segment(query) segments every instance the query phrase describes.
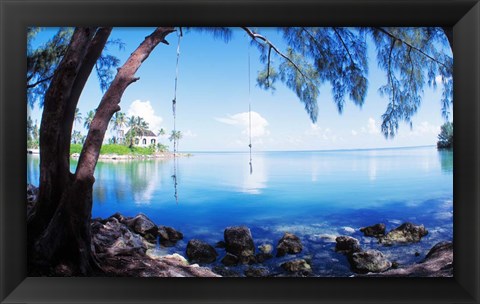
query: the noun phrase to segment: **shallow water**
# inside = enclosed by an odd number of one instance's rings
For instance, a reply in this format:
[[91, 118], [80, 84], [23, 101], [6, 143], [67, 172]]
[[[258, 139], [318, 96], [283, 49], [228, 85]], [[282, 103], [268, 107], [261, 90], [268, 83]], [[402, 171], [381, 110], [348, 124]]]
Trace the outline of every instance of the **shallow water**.
[[[286, 231], [294, 233], [303, 241], [304, 249], [297, 257], [311, 258], [314, 274], [320, 276], [348, 276], [352, 274], [344, 256], [334, 252], [335, 244], [331, 237], [342, 235], [350, 235], [359, 239], [363, 248], [378, 248], [391, 259], [403, 264], [420, 261], [436, 242], [453, 239], [453, 153], [446, 151], [437, 151], [435, 147], [365, 150], [297, 152], [265, 152], [253, 154], [253, 171], [250, 175], [248, 153], [193, 153], [195, 156], [178, 158], [176, 170], [178, 202], [175, 197], [173, 160], [119, 161], [98, 162], [95, 175], [93, 217], [107, 217], [116, 212], [132, 217], [142, 211], [159, 225], [171, 226], [183, 232], [185, 239], [172, 248], [162, 248], [161, 252], [178, 252], [184, 255], [188, 239], [197, 238], [213, 244], [222, 239], [225, 226], [244, 225], [250, 227], [256, 245], [267, 243], [275, 245]], [[387, 224], [387, 231], [407, 221], [425, 225], [429, 233], [420, 243], [404, 246], [383, 247], [376, 244], [375, 239], [365, 237], [357, 230], [361, 227], [381, 222]], [[39, 176], [38, 156], [27, 155], [28, 182], [37, 185]], [[288, 256], [280, 259], [273, 258], [266, 263], [273, 273], [280, 271], [279, 264], [296, 256]], [[218, 249], [220, 260], [224, 253], [223, 249]], [[77, 163], [72, 160], [72, 171]], [[415, 257], [415, 252], [419, 252], [421, 256]]]

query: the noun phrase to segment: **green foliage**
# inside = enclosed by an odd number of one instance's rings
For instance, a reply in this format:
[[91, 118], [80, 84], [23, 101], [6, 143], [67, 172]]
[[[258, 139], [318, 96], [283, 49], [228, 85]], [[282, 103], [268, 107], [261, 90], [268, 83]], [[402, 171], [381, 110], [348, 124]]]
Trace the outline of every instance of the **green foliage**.
[[[27, 27], [27, 101], [31, 107], [38, 102], [43, 107], [43, 99], [47, 90], [56, 68], [62, 59], [70, 42], [73, 32], [73, 28], [61, 27], [58, 31], [49, 41], [35, 49], [31, 48], [36, 35], [44, 29], [37, 27]], [[104, 49], [95, 66], [96, 73], [99, 80], [101, 89], [105, 92], [113, 79], [116, 69], [120, 64], [119, 59], [109, 54], [108, 53], [108, 45], [116, 45], [121, 50], [125, 44], [118, 40], [112, 40], [107, 42], [107, 46]]]
[[79, 153], [77, 154], [81, 153], [81, 152], [83, 145], [83, 144], [71, 144], [70, 147], [70, 154]]
[[[103, 155], [109, 154], [124, 155], [140, 156], [153, 155], [155, 152], [155, 147], [129, 147], [124, 145], [114, 144], [105, 144], [101, 146], [100, 154]], [[81, 153], [82, 148], [83, 144], [70, 144], [70, 154], [77, 153]]]
[[39, 147], [39, 129], [36, 122], [34, 124], [30, 116], [28, 116], [27, 119], [27, 148], [34, 149], [38, 149]]
[[129, 143], [130, 147], [133, 147], [135, 143], [134, 142], [134, 138], [143, 134], [144, 134], [144, 132], [148, 130], [149, 126], [149, 125], [142, 117], [138, 116], [130, 116], [132, 117], [128, 118], [127, 125], [130, 129], [125, 136], [126, 138], [126, 142]]
[[368, 87], [368, 62], [366, 42], [368, 38], [373, 38], [377, 51], [377, 60], [379, 67], [386, 73], [386, 83], [378, 89], [380, 93], [390, 99], [385, 112], [382, 116], [382, 131], [385, 137], [393, 137], [398, 130], [400, 121], [412, 124], [411, 118], [417, 111], [422, 100], [423, 88], [427, 85], [435, 88], [439, 80], [443, 85], [441, 103], [442, 115], [448, 119], [448, 110], [453, 101], [453, 82], [452, 78], [453, 60], [448, 50], [449, 44], [442, 29], [433, 27], [413, 28], [400, 27], [396, 28], [351, 28], [329, 27], [319, 28], [290, 27], [279, 29], [288, 47], [286, 53], [281, 54], [265, 39], [259, 38], [254, 41], [260, 52], [260, 58], [265, 68], [258, 73], [257, 82], [260, 88], [274, 90], [276, 81], [280, 81], [292, 90], [303, 104], [312, 122], [316, 122], [318, 114], [318, 102], [321, 86], [326, 83], [330, 84], [334, 101], [339, 112], [342, 113], [347, 98], [360, 107], [364, 104]]
[[92, 122], [95, 115], [96, 110], [90, 110], [87, 114], [87, 116], [84, 121], [84, 127], [88, 130], [89, 130]]
[[440, 133], [438, 136], [437, 148], [440, 149], [452, 149], [453, 147], [453, 123], [449, 122], [442, 124]]

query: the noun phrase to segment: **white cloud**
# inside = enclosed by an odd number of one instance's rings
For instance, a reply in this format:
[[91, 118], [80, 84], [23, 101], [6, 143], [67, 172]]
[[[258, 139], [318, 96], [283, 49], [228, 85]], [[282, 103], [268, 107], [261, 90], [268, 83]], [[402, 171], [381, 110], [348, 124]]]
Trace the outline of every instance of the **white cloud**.
[[155, 111], [149, 101], [134, 100], [130, 106], [127, 111], [127, 117], [134, 116], [139, 116], [143, 118], [149, 125], [149, 129], [156, 133], [161, 127], [163, 121], [162, 117], [155, 115]]
[[437, 84], [438, 85], [442, 83], [442, 77], [443, 76], [439, 75], [435, 77], [435, 81]]
[[376, 123], [375, 119], [374, 119], [370, 117], [368, 121], [367, 128], [368, 133], [371, 134], [379, 134], [380, 132], [379, 128]]
[[351, 130], [351, 134], [354, 136], [355, 136], [359, 133], [355, 130]]
[[[221, 118], [216, 118], [214, 119], [222, 123], [239, 127], [244, 135], [249, 135], [249, 112], [242, 112], [236, 114]], [[251, 113], [251, 134], [252, 138], [256, 138], [268, 136], [271, 132], [267, 129], [268, 125], [268, 121], [258, 113], [253, 111]]]

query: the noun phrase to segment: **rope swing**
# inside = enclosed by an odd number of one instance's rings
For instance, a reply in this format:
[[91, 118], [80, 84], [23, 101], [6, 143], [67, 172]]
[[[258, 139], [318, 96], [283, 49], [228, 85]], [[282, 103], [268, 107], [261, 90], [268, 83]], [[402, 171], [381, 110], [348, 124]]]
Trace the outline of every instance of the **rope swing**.
[[251, 116], [251, 70], [250, 51], [250, 47], [249, 45], [248, 52], [248, 91], [249, 111], [249, 152], [250, 158], [249, 162], [250, 170], [250, 174], [253, 174], [252, 155], [252, 137]]
[[176, 119], [176, 109], [177, 89], [179, 69], [180, 47], [181, 37], [182, 39], [183, 34], [181, 26], [177, 32], [178, 37], [177, 50], [176, 67], [175, 78], [174, 93], [174, 97], [172, 101], [173, 123], [173, 133], [174, 151], [173, 155], [174, 161], [174, 173], [172, 176], [174, 183], [174, 195], [177, 205], [178, 203], [178, 193], [177, 184], [178, 186], [177, 177], [177, 162], [176, 158], [177, 148], [177, 142]]

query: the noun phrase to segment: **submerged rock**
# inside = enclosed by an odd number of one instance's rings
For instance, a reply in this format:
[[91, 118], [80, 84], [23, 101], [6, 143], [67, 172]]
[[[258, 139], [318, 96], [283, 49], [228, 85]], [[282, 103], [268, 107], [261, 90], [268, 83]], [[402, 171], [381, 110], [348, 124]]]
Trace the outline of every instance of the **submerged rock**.
[[293, 273], [297, 272], [310, 273], [312, 270], [310, 265], [303, 259], [298, 259], [290, 261], [289, 261], [282, 264], [281, 265], [282, 268], [287, 271]]
[[232, 254], [228, 253], [222, 258], [221, 262], [226, 266], [233, 266], [238, 264], [239, 260], [239, 258]]
[[363, 273], [374, 272], [376, 273], [385, 271], [390, 268], [392, 264], [380, 251], [376, 250], [368, 250], [366, 251], [356, 252], [351, 255], [350, 260], [353, 271], [359, 273]]
[[422, 262], [411, 265], [399, 266], [395, 269], [391, 269], [385, 272], [377, 274], [369, 274], [369, 276], [406, 277], [453, 277], [453, 242], [440, 242], [433, 246], [427, 254], [425, 258]]
[[250, 267], [246, 269], [244, 273], [246, 277], [265, 277], [269, 275], [269, 271], [267, 268], [263, 267]]
[[227, 252], [233, 255], [237, 256], [242, 263], [249, 263], [254, 255], [255, 249], [253, 240], [250, 229], [244, 226], [237, 226], [233, 227], [227, 227], [224, 232], [225, 246]]
[[204, 263], [211, 263], [215, 261], [218, 255], [214, 248], [210, 245], [202, 241], [195, 239], [193, 239], [188, 242], [186, 250], [186, 254], [189, 260], [193, 262]]
[[215, 248], [225, 248], [225, 242], [223, 241], [219, 241], [215, 244]]
[[301, 252], [303, 248], [302, 244], [299, 238], [295, 235], [291, 233], [286, 232], [283, 236], [279, 241], [277, 247], [277, 257], [281, 257], [286, 255], [287, 254], [296, 254]]
[[270, 253], [258, 253], [255, 255], [255, 259], [257, 263], [262, 263], [267, 260], [273, 258], [273, 255]]
[[335, 239], [336, 241], [336, 245], [335, 250], [338, 252], [345, 254], [350, 254], [361, 251], [361, 248], [358, 240], [355, 238], [348, 236], [340, 236]]
[[183, 234], [180, 232], [171, 227], [165, 226], [159, 226], [158, 228], [158, 232], [157, 232], [160, 239], [160, 244], [164, 246], [169, 247], [174, 246], [178, 241], [183, 239]]
[[359, 230], [364, 233], [365, 236], [374, 237], [379, 237], [385, 235], [385, 224], [381, 223], [374, 225], [360, 228]]
[[273, 250], [273, 246], [269, 244], [265, 244], [258, 246], [259, 251], [264, 254], [271, 254]]
[[419, 242], [423, 236], [427, 236], [428, 232], [423, 225], [416, 225], [407, 222], [394, 229], [389, 232], [384, 236], [379, 239], [379, 243], [386, 245], [400, 244], [411, 243]]

